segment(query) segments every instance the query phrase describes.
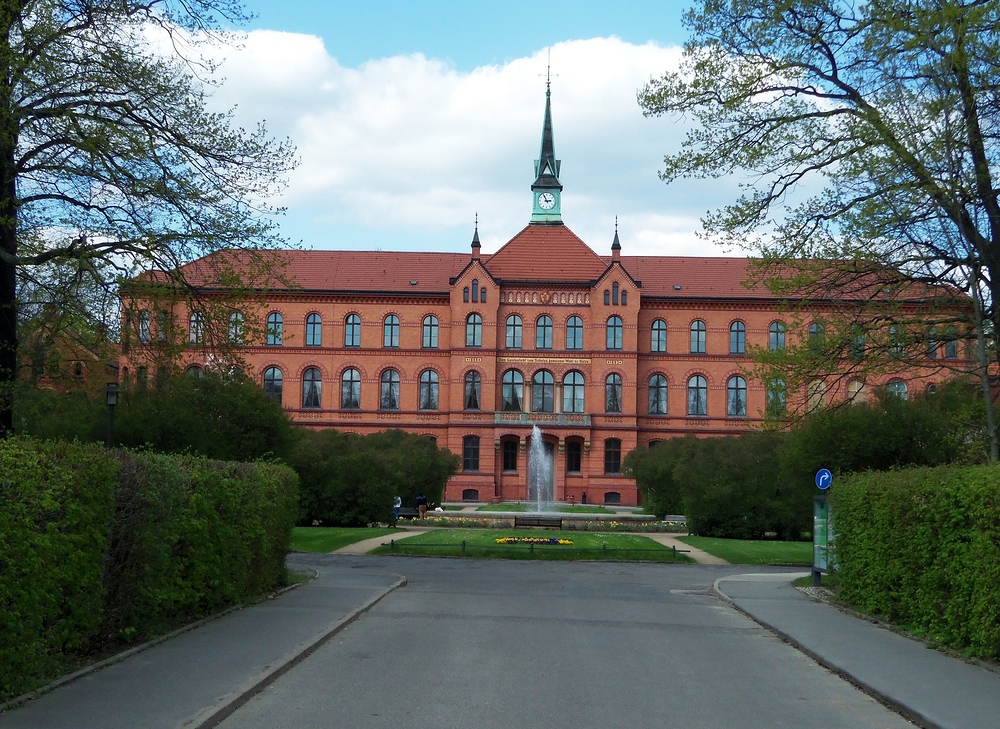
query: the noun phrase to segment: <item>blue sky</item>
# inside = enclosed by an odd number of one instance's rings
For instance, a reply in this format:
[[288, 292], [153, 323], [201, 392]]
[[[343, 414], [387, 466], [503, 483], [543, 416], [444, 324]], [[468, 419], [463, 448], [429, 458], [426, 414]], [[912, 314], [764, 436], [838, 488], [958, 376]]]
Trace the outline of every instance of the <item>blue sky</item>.
[[700, 217], [735, 193], [733, 181], [687, 181], [668, 186], [658, 179], [664, 153], [679, 147], [684, 121], [643, 117], [635, 95], [646, 82], [677, 66], [685, 33], [680, 21], [687, 2], [516, 2], [483, 4], [448, 2], [304, 2], [300, 0], [248, 0], [247, 9], [257, 14], [240, 48], [226, 48], [221, 73], [225, 80], [213, 103], [236, 108], [238, 122], [250, 126], [263, 119], [274, 136], [291, 138], [302, 160], [279, 204], [288, 208], [280, 227], [289, 240], [316, 249], [468, 251], [477, 214], [484, 253], [495, 251], [527, 223], [544, 106], [546, 65], [551, 52], [553, 116], [557, 157], [562, 160], [563, 221], [599, 253], [608, 254], [617, 216], [624, 254], [721, 255], [724, 251], [697, 238]]

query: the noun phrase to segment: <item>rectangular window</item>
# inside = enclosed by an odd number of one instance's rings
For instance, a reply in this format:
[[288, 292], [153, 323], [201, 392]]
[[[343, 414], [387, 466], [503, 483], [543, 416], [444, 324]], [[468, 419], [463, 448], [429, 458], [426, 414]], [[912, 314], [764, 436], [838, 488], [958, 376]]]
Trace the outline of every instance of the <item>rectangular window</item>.
[[509, 472], [517, 472], [518, 449], [519, 445], [517, 441], [509, 440], [503, 441], [503, 470]]
[[605, 474], [616, 474], [620, 473], [621, 467], [621, 440], [612, 438], [605, 441]]
[[568, 473], [580, 473], [582, 464], [582, 444], [578, 441], [569, 441], [566, 445], [566, 468]]
[[479, 471], [479, 454], [480, 438], [477, 436], [465, 436], [463, 439], [463, 471], [469, 472], [470, 471], [474, 472]]

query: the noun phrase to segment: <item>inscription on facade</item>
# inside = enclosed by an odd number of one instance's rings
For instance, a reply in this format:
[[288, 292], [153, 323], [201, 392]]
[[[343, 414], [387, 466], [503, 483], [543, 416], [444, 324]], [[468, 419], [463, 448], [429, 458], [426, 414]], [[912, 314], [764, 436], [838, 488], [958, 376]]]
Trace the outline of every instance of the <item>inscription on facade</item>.
[[466, 363], [471, 363], [482, 362], [482, 357], [466, 357], [465, 360]]
[[624, 364], [624, 360], [606, 360], [606, 364], [609, 365], [622, 365]]
[[498, 363], [542, 363], [565, 364], [576, 364], [580, 365], [591, 364], [591, 358], [566, 358], [544, 357], [528, 357], [502, 356], [497, 358]]

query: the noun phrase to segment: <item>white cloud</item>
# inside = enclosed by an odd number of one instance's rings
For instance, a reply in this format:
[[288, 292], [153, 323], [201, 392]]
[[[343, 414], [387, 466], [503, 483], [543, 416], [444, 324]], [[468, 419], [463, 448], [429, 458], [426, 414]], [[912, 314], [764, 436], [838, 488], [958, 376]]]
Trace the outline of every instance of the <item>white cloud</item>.
[[[264, 118], [274, 136], [292, 138], [302, 161], [282, 202], [289, 210], [285, 225], [309, 247], [466, 250], [477, 212], [485, 252], [495, 250], [524, 226], [530, 217], [533, 162], [538, 153], [544, 103], [546, 52], [461, 74], [445, 62], [414, 55], [372, 60], [357, 68], [342, 68], [317, 36], [267, 31], [250, 32], [239, 49], [224, 48], [223, 83], [213, 103], [238, 107], [238, 120], [249, 126]], [[563, 42], [552, 47], [552, 101], [556, 156], [562, 160], [563, 219], [599, 253], [608, 253], [614, 233], [614, 217], [619, 215], [623, 254], [722, 254], [695, 236], [699, 217], [718, 204], [711, 197], [718, 192], [733, 193], [729, 184], [695, 182], [668, 187], [656, 177], [664, 154], [679, 145], [683, 127], [665, 119], [644, 119], [636, 101], [636, 91], [649, 79], [677, 66], [680, 48], [629, 44], [612, 37]]]

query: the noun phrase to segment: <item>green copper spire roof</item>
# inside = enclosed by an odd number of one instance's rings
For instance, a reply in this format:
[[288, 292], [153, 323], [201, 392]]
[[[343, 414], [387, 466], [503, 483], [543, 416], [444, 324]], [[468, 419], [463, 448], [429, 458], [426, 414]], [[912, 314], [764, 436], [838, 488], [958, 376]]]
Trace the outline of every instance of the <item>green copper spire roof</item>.
[[547, 80], [546, 93], [546, 99], [540, 153], [539, 159], [535, 161], [535, 167], [536, 179], [532, 186], [533, 189], [542, 188], [553, 188], [563, 190], [558, 178], [561, 162], [555, 158], [551, 113], [551, 95], [550, 82]]

